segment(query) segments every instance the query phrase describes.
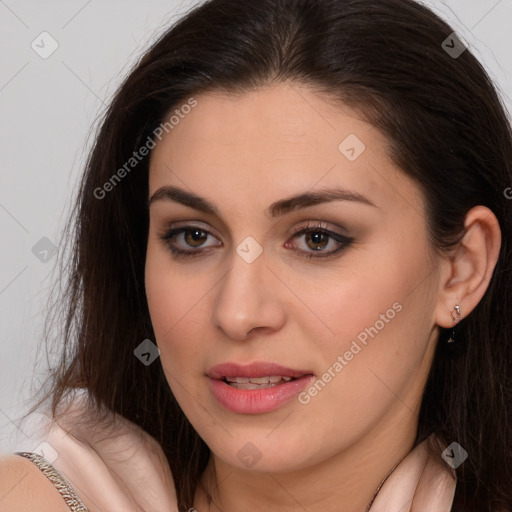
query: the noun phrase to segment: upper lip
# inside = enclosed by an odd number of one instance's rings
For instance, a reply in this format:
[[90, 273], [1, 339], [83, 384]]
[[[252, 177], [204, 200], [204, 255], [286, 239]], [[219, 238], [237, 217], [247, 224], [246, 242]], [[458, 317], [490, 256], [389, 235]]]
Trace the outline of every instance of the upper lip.
[[214, 379], [221, 380], [226, 377], [249, 377], [282, 376], [287, 376], [295, 378], [313, 374], [312, 370], [301, 370], [288, 368], [274, 363], [266, 362], [255, 362], [244, 365], [232, 362], [228, 362], [216, 365], [208, 370], [207, 375]]

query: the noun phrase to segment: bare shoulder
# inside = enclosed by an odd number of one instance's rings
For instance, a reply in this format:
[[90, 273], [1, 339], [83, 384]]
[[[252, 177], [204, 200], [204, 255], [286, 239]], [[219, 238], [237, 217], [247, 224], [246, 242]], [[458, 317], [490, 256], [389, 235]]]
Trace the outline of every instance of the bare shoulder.
[[19, 512], [27, 512], [35, 510], [43, 512], [69, 512], [69, 509], [58, 491], [34, 463], [21, 456], [12, 454], [0, 457], [0, 512], [11, 512], [15, 510]]

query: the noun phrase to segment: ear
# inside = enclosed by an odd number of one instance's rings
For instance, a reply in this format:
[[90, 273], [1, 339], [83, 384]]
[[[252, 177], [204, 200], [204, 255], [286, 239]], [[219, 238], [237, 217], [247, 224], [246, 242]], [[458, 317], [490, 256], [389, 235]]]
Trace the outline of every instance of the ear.
[[449, 328], [454, 326], [456, 322], [452, 316], [455, 304], [460, 306], [461, 319], [466, 317], [478, 304], [487, 289], [499, 256], [501, 244], [501, 232], [497, 218], [491, 210], [486, 207], [480, 205], [473, 208], [467, 213], [465, 221], [465, 235], [456, 247], [450, 251], [449, 256], [440, 264], [443, 266], [441, 274], [439, 298], [435, 311], [435, 321], [440, 327]]

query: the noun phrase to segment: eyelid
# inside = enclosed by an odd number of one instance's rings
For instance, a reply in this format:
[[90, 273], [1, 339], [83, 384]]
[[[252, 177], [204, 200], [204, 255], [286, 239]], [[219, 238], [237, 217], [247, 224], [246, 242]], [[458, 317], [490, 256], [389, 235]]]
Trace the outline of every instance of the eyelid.
[[191, 220], [169, 222], [165, 224], [162, 228], [164, 232], [181, 228], [187, 228], [192, 229], [197, 228], [209, 233], [218, 238], [221, 236], [219, 232], [209, 224], [199, 220], [189, 219]]
[[312, 229], [316, 229], [327, 232], [334, 233], [341, 237], [350, 238], [348, 234], [348, 230], [340, 226], [336, 226], [335, 228], [331, 227], [331, 224], [324, 221], [309, 220], [305, 224], [303, 223], [297, 227], [297, 226], [292, 229], [290, 236], [293, 236], [306, 230]]
[[[294, 236], [301, 232], [302, 230], [310, 228], [316, 228], [335, 233], [341, 237], [350, 238], [348, 230], [341, 226], [331, 227], [331, 224], [325, 221], [315, 220], [309, 220], [294, 227], [288, 234], [287, 236]], [[205, 231], [218, 238], [222, 236], [214, 229], [212, 229], [210, 225], [198, 220], [191, 219], [184, 221], [180, 221], [169, 223], [169, 226], [164, 228], [162, 232], [167, 233], [172, 230], [182, 228], [187, 228], [191, 229], [198, 228]]]

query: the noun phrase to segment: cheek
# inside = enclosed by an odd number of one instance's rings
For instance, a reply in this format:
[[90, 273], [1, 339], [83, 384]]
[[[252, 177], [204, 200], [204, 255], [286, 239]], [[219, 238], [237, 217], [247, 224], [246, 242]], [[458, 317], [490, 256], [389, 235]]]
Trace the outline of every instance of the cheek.
[[406, 303], [411, 299], [410, 292], [413, 281], [412, 277], [418, 274], [417, 264], [411, 264], [411, 261], [402, 261], [389, 257], [381, 256], [378, 263], [364, 262], [365, 256], [361, 256], [357, 265], [347, 264], [346, 270], [327, 280], [321, 289], [317, 288], [314, 294], [309, 294], [308, 305], [317, 315], [319, 325], [321, 320], [325, 327], [320, 341], [322, 352], [329, 354], [338, 354], [350, 349], [352, 341], [358, 340], [363, 347], [371, 339], [391, 330], [389, 326], [401, 324], [401, 320], [405, 315], [402, 310]]
[[158, 341], [165, 341], [179, 323], [181, 319], [185, 317], [194, 299], [198, 302], [198, 296], [197, 283], [183, 272], [179, 272], [181, 267], [173, 262], [170, 254], [156, 241], [152, 240], [148, 243], [145, 272], [145, 282], [146, 294], [153, 327]]
[[146, 295], [152, 324], [156, 339], [156, 343], [160, 350], [160, 356], [163, 367], [168, 376], [182, 374], [192, 375], [194, 357], [204, 352], [200, 347], [204, 346], [205, 338], [204, 328], [207, 315], [208, 294], [215, 282], [210, 282], [206, 273], [191, 272], [183, 266], [173, 264], [169, 255], [165, 251], [149, 244], [146, 261], [145, 278]]
[[325, 293], [316, 295], [315, 306], [321, 313], [324, 321], [334, 333], [318, 339], [316, 345], [322, 356], [324, 371], [317, 386], [306, 391], [309, 396], [304, 396], [304, 403], [311, 398], [311, 407], [329, 407], [333, 415], [343, 419], [344, 426], [357, 431], [363, 417], [372, 422], [375, 415], [380, 415], [399, 398], [408, 394], [408, 386], [414, 379], [423, 362], [429, 339], [431, 314], [434, 307], [435, 276], [432, 272], [432, 263], [425, 257], [426, 249], [409, 247], [402, 251], [389, 251], [370, 267], [362, 261], [358, 270], [344, 276], [339, 285], [324, 289]]

